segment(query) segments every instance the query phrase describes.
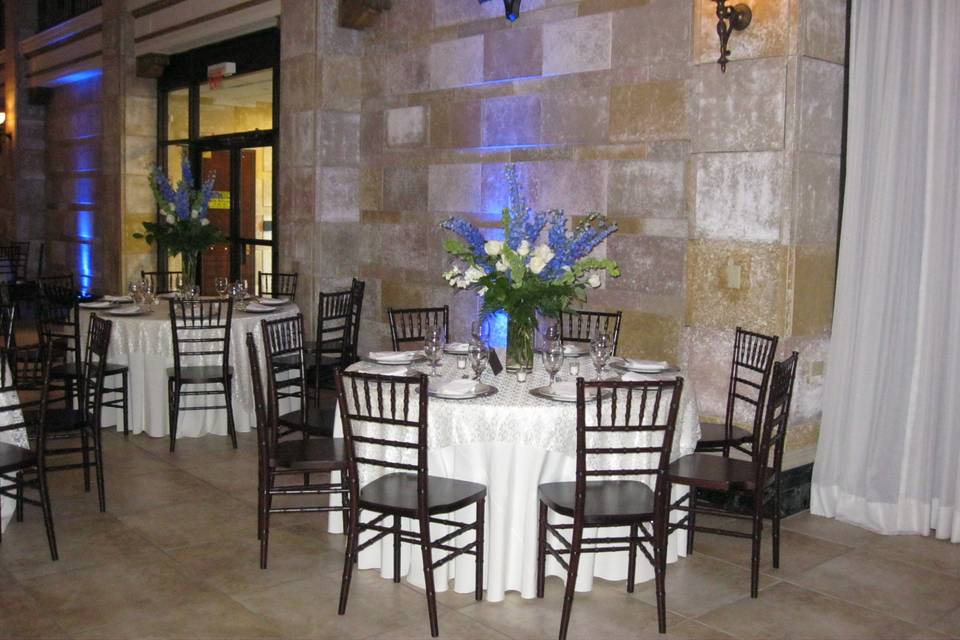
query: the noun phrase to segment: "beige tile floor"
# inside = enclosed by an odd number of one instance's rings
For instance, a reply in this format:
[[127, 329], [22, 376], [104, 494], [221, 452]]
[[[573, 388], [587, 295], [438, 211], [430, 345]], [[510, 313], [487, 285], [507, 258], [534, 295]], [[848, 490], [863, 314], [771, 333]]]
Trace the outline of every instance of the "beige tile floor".
[[[109, 512], [98, 514], [95, 493], [84, 494], [79, 472], [54, 474], [51, 483], [61, 561], [50, 562], [38, 511], [29, 508], [24, 522], [10, 525], [0, 545], [0, 638], [429, 638], [423, 592], [364, 571], [355, 576], [348, 615], [336, 616], [343, 538], [326, 534], [324, 517], [313, 514], [276, 515], [272, 529], [270, 569], [260, 571], [255, 530], [256, 478], [255, 437], [243, 434], [239, 451], [232, 451], [224, 437], [181, 440], [175, 455], [168, 454], [166, 440], [108, 434], [105, 438]], [[596, 581], [594, 591], [576, 595], [570, 638], [960, 638], [960, 546], [919, 537], [885, 537], [831, 520], [800, 513], [784, 521], [782, 568], [772, 570], [766, 543], [759, 599], [748, 598], [748, 542], [700, 534], [695, 555], [668, 566], [668, 635], [657, 635], [653, 584], [639, 585], [634, 594], [626, 594], [623, 584]], [[544, 600], [525, 600], [513, 592], [501, 603], [475, 602], [470, 595], [440, 593], [440, 626], [442, 638], [499, 639], [556, 638], [563, 582], [551, 577]]]

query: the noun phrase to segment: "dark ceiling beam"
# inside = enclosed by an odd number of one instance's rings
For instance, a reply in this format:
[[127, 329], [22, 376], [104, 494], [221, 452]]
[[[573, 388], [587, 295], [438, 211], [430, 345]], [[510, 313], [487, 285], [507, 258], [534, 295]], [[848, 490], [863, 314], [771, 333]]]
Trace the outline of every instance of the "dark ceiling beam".
[[339, 23], [341, 27], [353, 29], [362, 30], [371, 25], [375, 18], [381, 13], [390, 9], [391, 5], [390, 0], [340, 0], [339, 11]]

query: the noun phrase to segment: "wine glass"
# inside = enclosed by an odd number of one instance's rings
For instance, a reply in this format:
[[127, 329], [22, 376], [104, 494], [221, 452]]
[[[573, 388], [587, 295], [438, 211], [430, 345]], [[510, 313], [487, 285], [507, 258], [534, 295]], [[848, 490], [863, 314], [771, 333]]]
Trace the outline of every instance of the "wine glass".
[[559, 325], [556, 323], [551, 323], [546, 329], [544, 333], [544, 350], [550, 349], [550, 344], [561, 341]]
[[155, 299], [152, 282], [146, 280], [140, 281], [139, 288], [142, 299], [142, 308], [146, 311], [151, 311], [155, 303]]
[[550, 384], [558, 382], [557, 375], [562, 368], [564, 359], [563, 347], [561, 341], [557, 340], [548, 345], [542, 354], [544, 367], [549, 375]]
[[198, 298], [200, 291], [200, 287], [197, 285], [187, 285], [184, 289], [184, 296], [186, 300], [190, 301], [194, 301]]
[[468, 355], [471, 367], [475, 374], [474, 379], [480, 382], [480, 378], [488, 362], [489, 355], [489, 351], [485, 344], [480, 341], [475, 341], [470, 344]]
[[140, 297], [141, 283], [132, 279], [128, 284], [128, 291], [132, 302], [137, 304]]
[[612, 341], [607, 333], [601, 332], [596, 335], [591, 343], [590, 348], [591, 357], [596, 370], [596, 379], [601, 380], [605, 366], [613, 351]]
[[483, 324], [480, 320], [476, 320], [471, 323], [471, 337], [473, 341], [481, 341], [483, 337]]
[[225, 298], [228, 292], [229, 286], [229, 280], [225, 277], [217, 277], [215, 280], [215, 289], [218, 295], [221, 299]]
[[182, 299], [184, 294], [184, 279], [182, 274], [177, 274], [175, 281], [175, 287], [178, 297], [178, 298]]

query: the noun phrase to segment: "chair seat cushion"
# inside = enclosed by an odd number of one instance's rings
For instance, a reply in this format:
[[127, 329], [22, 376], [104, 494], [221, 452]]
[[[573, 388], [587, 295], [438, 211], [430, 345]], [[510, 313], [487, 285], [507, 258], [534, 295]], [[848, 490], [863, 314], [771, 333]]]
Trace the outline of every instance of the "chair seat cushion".
[[[653, 518], [654, 509], [654, 493], [647, 485], [639, 481], [623, 480], [587, 482], [585, 500], [585, 522], [589, 524], [613, 524]], [[538, 491], [540, 500], [557, 513], [574, 518], [576, 482], [560, 482], [540, 485]]]
[[325, 438], [313, 438], [301, 439], [297, 438], [278, 442], [270, 466], [301, 470], [328, 471], [345, 469], [347, 462], [345, 446], [343, 439]]
[[[418, 491], [416, 474], [399, 472], [385, 475], [365, 485], [360, 492], [359, 508], [405, 515], [409, 517], [415, 517], [417, 509]], [[448, 513], [472, 504], [486, 496], [486, 488], [484, 484], [432, 476], [428, 476], [428, 514]]]
[[35, 452], [33, 450], [6, 443], [0, 443], [0, 473], [6, 473], [30, 467], [36, 465], [37, 460]]
[[[72, 362], [51, 365], [50, 372], [51, 377], [70, 378], [75, 378], [79, 376], [79, 371], [82, 370], [82, 365]], [[105, 375], [109, 376], [122, 373], [128, 371], [128, 366], [108, 362], [105, 366]]]
[[[697, 451], [710, 450], [717, 450], [722, 448], [725, 440], [725, 427], [723, 423], [701, 422], [701, 437], [697, 445]], [[730, 444], [743, 444], [752, 441], [752, 432], [739, 427], [733, 426], [731, 433]]]
[[[84, 421], [83, 412], [78, 409], [68, 408], [53, 408], [46, 411], [46, 430], [48, 434], [54, 434], [80, 430]], [[40, 409], [31, 409], [23, 412], [25, 422], [32, 427], [39, 422], [40, 416]]]
[[305, 422], [300, 410], [281, 415], [278, 420], [280, 425], [296, 431], [304, 431], [310, 435], [332, 437], [334, 428], [335, 405], [329, 404], [317, 406], [308, 402]]
[[[752, 490], [755, 485], [755, 467], [753, 462], [723, 456], [701, 453], [695, 453], [683, 457], [672, 463], [668, 469], [668, 477], [671, 482], [702, 488], [721, 490]], [[768, 477], [772, 470], [768, 469]]]
[[[180, 381], [200, 383], [205, 382], [217, 382], [224, 379], [223, 370], [222, 366], [189, 366], [180, 368]], [[169, 379], [175, 379], [175, 367], [168, 367], [166, 372]], [[228, 366], [227, 373], [227, 377], [232, 377], [233, 373], [233, 368]]]

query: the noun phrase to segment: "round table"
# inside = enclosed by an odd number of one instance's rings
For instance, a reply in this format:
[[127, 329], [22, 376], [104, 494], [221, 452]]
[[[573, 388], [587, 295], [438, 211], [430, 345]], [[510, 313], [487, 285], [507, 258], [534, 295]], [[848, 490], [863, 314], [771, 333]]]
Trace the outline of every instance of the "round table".
[[[500, 389], [494, 396], [470, 400], [443, 400], [431, 397], [428, 406], [429, 474], [477, 482], [487, 485], [485, 571], [486, 601], [502, 601], [506, 591], [519, 591], [524, 598], [535, 597], [538, 515], [537, 487], [540, 483], [576, 480], [576, 405], [533, 397], [528, 390], [548, 383], [538, 357], [536, 368], [523, 384], [506, 371], [495, 377], [488, 369], [481, 380]], [[671, 459], [693, 452], [700, 437], [699, 412], [695, 390], [689, 379], [685, 378]], [[590, 591], [594, 576], [608, 580], [626, 580], [628, 567], [627, 553], [582, 554], [576, 590]], [[437, 592], [445, 590], [450, 579], [456, 592], [471, 593], [474, 588], [474, 557], [463, 555], [434, 571]], [[392, 539], [388, 537], [359, 553], [359, 569], [379, 568], [383, 577], [392, 578]], [[414, 586], [424, 587], [421, 554], [408, 544], [402, 544], [401, 571]], [[669, 538], [668, 563], [685, 554], [686, 531], [678, 531]], [[642, 554], [638, 554], [636, 582], [653, 579], [653, 568]], [[453, 355], [444, 357], [443, 378], [460, 377]], [[566, 572], [553, 558], [547, 558], [546, 575], [566, 576]], [[581, 358], [581, 375], [589, 379], [595, 373], [587, 358]], [[329, 532], [342, 533], [341, 518], [329, 518]], [[473, 517], [473, 506], [452, 518], [465, 521]], [[339, 409], [334, 429], [337, 437], [343, 437]], [[626, 530], [605, 529], [605, 535], [628, 535]], [[685, 493], [686, 487], [675, 487], [673, 501]], [[436, 537], [444, 533], [439, 527], [432, 535]], [[561, 377], [571, 378], [566, 367]], [[505, 361], [503, 351], [498, 351], [501, 362]], [[415, 520], [404, 526], [417, 527]]]
[[[134, 316], [111, 315], [110, 309], [91, 309], [81, 307], [81, 342], [86, 335], [90, 314], [95, 313], [113, 322], [108, 359], [111, 363], [128, 365], [129, 369], [128, 394], [129, 425], [131, 433], [144, 432], [151, 436], [162, 437], [169, 434], [167, 368], [173, 366], [173, 349], [168, 302], [162, 299], [149, 314]], [[250, 313], [234, 309], [230, 337], [230, 363], [234, 372], [232, 399], [236, 431], [246, 433], [256, 426], [249, 361], [246, 351], [246, 333], [253, 332], [259, 355], [264, 356], [260, 321], [296, 315], [300, 311], [296, 304], [288, 303], [268, 313]], [[226, 411], [222, 410], [180, 411], [178, 437], [198, 437], [206, 434], [227, 435]], [[122, 430], [122, 410], [103, 407], [102, 425], [116, 424], [118, 430]], [[181, 400], [182, 406], [217, 404], [214, 397], [186, 396]], [[186, 364], [217, 364], [216, 358], [205, 363], [195, 357]], [[220, 385], [208, 385], [209, 390], [219, 389]], [[117, 381], [110, 379], [107, 386]]]
[[[0, 442], [30, 449], [27, 433], [23, 427], [11, 429], [0, 430]], [[0, 497], [0, 533], [5, 529], [14, 512], [15, 506], [15, 500], [7, 497]], [[0, 411], [0, 428], [7, 427], [11, 425], [22, 424], [23, 418], [20, 410]], [[18, 394], [13, 390], [0, 394], [0, 406], [5, 407], [19, 403]], [[11, 380], [11, 371], [5, 362], [0, 364], [6, 369], [4, 380]]]

